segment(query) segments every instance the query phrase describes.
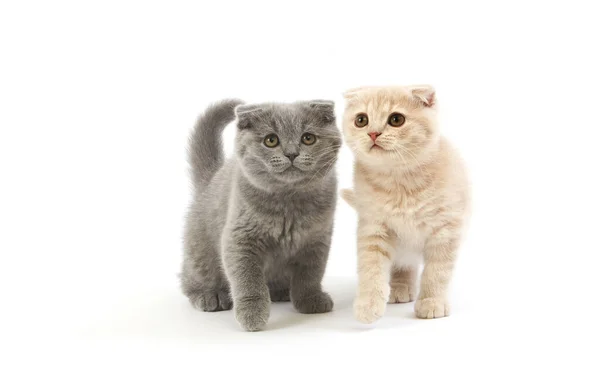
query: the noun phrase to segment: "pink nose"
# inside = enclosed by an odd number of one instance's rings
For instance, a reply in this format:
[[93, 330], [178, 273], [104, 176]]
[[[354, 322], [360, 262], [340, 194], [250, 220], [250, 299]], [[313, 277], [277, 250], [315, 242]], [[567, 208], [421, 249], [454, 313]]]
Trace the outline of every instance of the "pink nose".
[[378, 136], [382, 134], [381, 133], [375, 132], [371, 132], [367, 134], [371, 137], [371, 138], [373, 142], [375, 142]]

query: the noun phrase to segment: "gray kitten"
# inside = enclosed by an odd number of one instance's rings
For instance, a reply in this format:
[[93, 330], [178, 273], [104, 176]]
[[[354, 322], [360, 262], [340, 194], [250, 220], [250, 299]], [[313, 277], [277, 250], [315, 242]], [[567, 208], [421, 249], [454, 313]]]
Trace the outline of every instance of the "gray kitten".
[[[270, 104], [244, 105], [238, 100], [226, 100], [209, 107], [199, 119], [190, 139], [190, 160], [195, 192], [188, 214], [184, 238], [185, 253], [181, 277], [182, 290], [194, 306], [204, 311], [229, 310], [233, 305], [236, 319], [245, 330], [254, 331], [264, 328], [268, 320], [271, 301], [291, 301], [300, 313], [321, 313], [331, 311], [333, 304], [331, 297], [322, 290], [321, 283], [329, 252], [336, 201], [337, 180], [333, 169], [341, 143], [340, 133], [336, 127], [333, 102], [325, 101], [298, 102], [290, 104]], [[220, 136], [223, 128], [237, 117], [235, 157], [224, 162]]]

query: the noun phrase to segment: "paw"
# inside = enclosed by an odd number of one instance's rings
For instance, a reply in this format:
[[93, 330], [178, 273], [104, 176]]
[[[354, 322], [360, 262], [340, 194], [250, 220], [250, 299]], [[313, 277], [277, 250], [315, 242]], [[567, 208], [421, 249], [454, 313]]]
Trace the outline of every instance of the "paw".
[[423, 298], [417, 300], [415, 304], [415, 313], [418, 318], [427, 319], [439, 318], [449, 316], [450, 310], [449, 305], [444, 298]]
[[270, 302], [264, 298], [241, 298], [235, 302], [234, 309], [236, 319], [242, 328], [247, 331], [258, 331], [264, 329], [269, 319], [270, 307]]
[[189, 295], [189, 301], [196, 309], [207, 312], [212, 312], [232, 309], [232, 301], [229, 292], [225, 290], [207, 290], [205, 291], [197, 292]]
[[330, 312], [333, 308], [333, 302], [331, 298], [328, 293], [322, 292], [319, 292], [306, 296], [294, 301], [294, 306], [300, 313], [309, 314]]
[[355, 203], [355, 196], [354, 192], [350, 189], [342, 189], [340, 192], [340, 196], [352, 207], [354, 207]]
[[270, 297], [272, 302], [285, 302], [290, 301], [290, 293], [289, 289], [270, 289]]
[[392, 284], [389, 298], [388, 303], [406, 303], [414, 301], [415, 297], [415, 292], [414, 288], [406, 284]]
[[385, 311], [386, 303], [384, 299], [380, 297], [376, 296], [370, 296], [364, 295], [356, 298], [354, 305], [354, 314], [356, 319], [361, 322], [367, 324], [372, 323], [382, 317]]

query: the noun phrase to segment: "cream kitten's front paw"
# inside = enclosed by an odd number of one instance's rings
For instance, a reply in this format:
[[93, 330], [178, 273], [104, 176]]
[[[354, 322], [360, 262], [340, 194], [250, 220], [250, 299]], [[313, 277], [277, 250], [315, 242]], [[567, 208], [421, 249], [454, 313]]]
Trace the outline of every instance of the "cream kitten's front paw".
[[342, 189], [340, 192], [341, 197], [352, 207], [356, 206], [355, 205], [355, 196], [354, 192], [350, 189]]
[[450, 307], [445, 298], [423, 298], [417, 300], [415, 304], [415, 313], [418, 318], [427, 319], [439, 318], [449, 316], [450, 311]]
[[357, 320], [363, 323], [372, 323], [380, 318], [384, 314], [386, 306], [386, 301], [379, 298], [375, 298], [364, 296], [360, 296], [355, 300], [354, 305], [354, 314]]

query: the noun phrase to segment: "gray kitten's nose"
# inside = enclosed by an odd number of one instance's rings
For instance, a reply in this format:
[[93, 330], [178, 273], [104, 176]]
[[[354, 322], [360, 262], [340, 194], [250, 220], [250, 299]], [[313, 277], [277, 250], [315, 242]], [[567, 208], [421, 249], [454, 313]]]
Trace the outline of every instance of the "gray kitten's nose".
[[289, 158], [289, 159], [293, 164], [294, 159], [300, 154], [296, 153], [290, 153], [288, 154], [284, 154], [285, 156]]

